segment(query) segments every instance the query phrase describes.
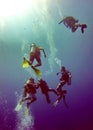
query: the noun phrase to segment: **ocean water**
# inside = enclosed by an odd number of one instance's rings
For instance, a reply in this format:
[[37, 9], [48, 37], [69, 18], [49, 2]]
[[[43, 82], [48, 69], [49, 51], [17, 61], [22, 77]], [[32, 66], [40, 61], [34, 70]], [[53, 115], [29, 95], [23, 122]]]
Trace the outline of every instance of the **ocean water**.
[[[11, 8], [9, 5], [10, 0], [7, 2], [3, 3], [4, 8], [0, 8], [2, 13], [0, 13], [0, 130], [93, 130], [93, 57], [93, 14], [92, 16], [93, 8], [93, 4], [92, 0], [58, 0], [27, 0], [27, 2], [19, 0], [18, 4], [11, 3]], [[31, 115], [26, 117], [24, 110], [24, 106], [20, 112], [15, 112], [14, 110], [21, 95], [24, 85], [24, 84], [29, 77], [33, 76], [37, 82], [37, 78], [31, 68], [23, 69], [22, 66], [22, 62], [23, 56], [29, 57], [30, 45], [34, 42], [38, 45], [42, 46], [45, 50], [47, 56], [45, 59], [42, 53], [41, 57], [42, 61], [42, 66], [38, 68], [42, 71], [42, 78], [46, 80], [49, 86], [50, 87], [56, 89], [60, 76], [56, 76], [56, 74], [60, 69], [63, 64], [67, 69], [71, 71], [72, 75], [72, 82], [71, 86], [64, 85], [64, 87], [67, 91], [66, 100], [68, 104], [69, 108], [67, 109], [62, 100], [55, 109], [52, 105], [57, 98], [53, 93], [49, 93], [51, 100], [51, 104], [47, 104], [45, 97], [41, 92], [39, 88], [36, 95], [38, 100], [31, 105], [30, 109]], [[86, 23], [87, 27], [84, 32], [83, 35], [79, 27], [76, 32], [72, 33], [70, 29], [66, 28], [63, 24], [57, 24], [64, 16], [73, 16], [78, 19], [79, 19], [79, 23]], [[27, 5], [29, 1], [28, 7], [24, 10], [19, 11], [23, 5]], [[2, 3], [0, 0], [0, 6]]]

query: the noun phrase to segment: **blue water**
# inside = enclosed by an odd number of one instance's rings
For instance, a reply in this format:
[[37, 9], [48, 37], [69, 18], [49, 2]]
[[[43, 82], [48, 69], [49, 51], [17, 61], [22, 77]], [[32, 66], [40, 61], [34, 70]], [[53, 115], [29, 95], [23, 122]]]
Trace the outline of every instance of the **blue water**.
[[[62, 130], [93, 130], [93, 57], [92, 59], [93, 53], [93, 14], [92, 16], [93, 8], [93, 4], [92, 0], [68, 0], [35, 0], [36, 8], [31, 8], [21, 15], [12, 16], [4, 17], [0, 18], [0, 130]], [[43, 66], [39, 67], [43, 74], [42, 76], [47, 82], [50, 87], [56, 88], [59, 81], [60, 76], [56, 76], [56, 73], [60, 70], [60, 66], [63, 65], [72, 72], [72, 85], [63, 87], [68, 91], [66, 98], [67, 102], [69, 106], [69, 110], [65, 107], [62, 100], [55, 109], [52, 106], [57, 97], [50, 92], [51, 104], [47, 104], [45, 97], [42, 94], [40, 90], [38, 90], [37, 95], [37, 101], [31, 105], [31, 115], [27, 118], [22, 110], [20, 113], [14, 111], [15, 107], [22, 92], [23, 86], [26, 80], [31, 76], [33, 76], [37, 82], [37, 78], [34, 73], [31, 69], [22, 69], [22, 59], [24, 54], [29, 58], [29, 47], [33, 41], [44, 48], [46, 52], [47, 58], [45, 59], [42, 53], [42, 65]], [[80, 23], [86, 23], [88, 27], [82, 35], [80, 28], [74, 33], [73, 33], [67, 28], [62, 24], [59, 25], [58, 23], [63, 17], [68, 15], [73, 16], [78, 19]]]

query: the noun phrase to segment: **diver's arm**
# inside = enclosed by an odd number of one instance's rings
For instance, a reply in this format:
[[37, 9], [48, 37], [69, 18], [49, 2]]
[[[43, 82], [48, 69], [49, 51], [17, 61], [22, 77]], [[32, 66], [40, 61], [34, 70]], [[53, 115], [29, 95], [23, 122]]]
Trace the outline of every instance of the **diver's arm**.
[[46, 59], [46, 54], [44, 49], [42, 47], [38, 48], [43, 51], [44, 56]]
[[46, 54], [44, 49], [42, 50], [44, 54], [44, 56], [46, 59]]
[[58, 24], [60, 24], [64, 21], [62, 19]]
[[57, 72], [56, 75], [58, 75], [62, 72]]
[[71, 72], [68, 71], [67, 74], [68, 72], [69, 77], [72, 77]]

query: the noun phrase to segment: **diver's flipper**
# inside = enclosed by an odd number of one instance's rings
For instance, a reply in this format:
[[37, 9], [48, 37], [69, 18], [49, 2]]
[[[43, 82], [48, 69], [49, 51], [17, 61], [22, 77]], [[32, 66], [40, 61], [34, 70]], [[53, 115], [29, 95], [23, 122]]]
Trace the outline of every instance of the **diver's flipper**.
[[15, 108], [14, 110], [16, 111], [20, 111], [22, 107], [22, 103], [19, 102]]
[[81, 32], [84, 33], [84, 29], [88, 27], [87, 26], [86, 24], [82, 24], [81, 27]]
[[37, 76], [39, 77], [43, 74], [42, 73], [40, 70], [33, 66], [31, 66]]
[[24, 57], [23, 60], [22, 67], [24, 68], [28, 68], [30, 65], [28, 60]]
[[[28, 68], [30, 65], [29, 61], [24, 57], [23, 60], [22, 67], [24, 68]], [[31, 67], [37, 76], [40, 77], [42, 74], [40, 70], [33, 66], [31, 66]]]
[[26, 105], [25, 111], [25, 113], [28, 117], [30, 114], [30, 112], [28, 107]]
[[55, 108], [58, 104], [59, 102], [60, 101], [56, 100], [53, 105]]

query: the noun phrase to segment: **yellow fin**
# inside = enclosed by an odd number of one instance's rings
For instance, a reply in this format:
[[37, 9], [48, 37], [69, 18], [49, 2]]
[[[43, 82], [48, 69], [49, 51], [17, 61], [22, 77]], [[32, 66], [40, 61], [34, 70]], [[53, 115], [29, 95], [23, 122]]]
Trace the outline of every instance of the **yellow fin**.
[[23, 60], [22, 67], [24, 68], [28, 68], [30, 66], [28, 60], [24, 59]]
[[25, 114], [28, 116], [30, 114], [29, 110], [30, 109], [26, 107], [25, 110]]
[[36, 67], [32, 66], [32, 68], [37, 76], [40, 77], [42, 74], [42, 72], [38, 69]]
[[18, 103], [15, 109], [15, 111], [20, 111], [22, 107], [22, 103]]

